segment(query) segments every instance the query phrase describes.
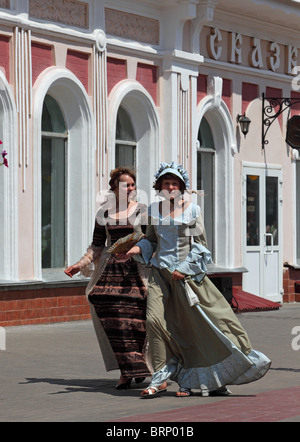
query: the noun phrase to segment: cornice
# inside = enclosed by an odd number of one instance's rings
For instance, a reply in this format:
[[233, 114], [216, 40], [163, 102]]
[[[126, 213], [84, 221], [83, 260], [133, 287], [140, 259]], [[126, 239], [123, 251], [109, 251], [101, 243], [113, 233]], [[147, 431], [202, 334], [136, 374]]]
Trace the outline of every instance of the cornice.
[[214, 15], [213, 26], [216, 26], [223, 30], [239, 32], [245, 35], [253, 36], [254, 32], [256, 37], [269, 40], [272, 35], [283, 44], [289, 44], [298, 40], [300, 40], [300, 18], [299, 16], [297, 28], [292, 27], [293, 33], [291, 36], [291, 26], [284, 23], [271, 23], [262, 18], [250, 17], [248, 15], [240, 14], [235, 12], [216, 9]]
[[289, 0], [237, 0], [218, 0], [218, 4], [216, 8], [216, 14], [222, 15], [225, 14], [232, 14], [236, 17], [241, 17], [251, 21], [255, 20], [260, 23], [264, 23], [268, 26], [279, 26], [289, 28], [289, 30], [300, 29], [300, 3]]

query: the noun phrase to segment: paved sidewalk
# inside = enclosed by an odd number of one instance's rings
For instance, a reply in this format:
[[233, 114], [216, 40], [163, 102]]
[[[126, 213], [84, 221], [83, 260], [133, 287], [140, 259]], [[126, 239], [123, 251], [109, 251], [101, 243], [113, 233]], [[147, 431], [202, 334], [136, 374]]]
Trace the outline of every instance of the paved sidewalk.
[[[118, 379], [119, 372], [106, 373], [91, 321], [6, 328], [6, 351], [0, 351], [0, 422], [104, 422], [106, 427], [119, 425], [123, 422], [151, 422], [178, 423], [222, 421], [231, 422], [300, 422], [300, 349], [296, 350], [300, 345], [300, 304], [286, 304], [278, 311], [240, 314], [239, 318], [249, 335], [254, 348], [262, 351], [272, 359], [272, 368], [264, 378], [257, 382], [247, 385], [230, 387], [233, 396], [222, 398], [202, 398], [198, 391], [190, 398], [175, 398], [176, 384], [170, 383], [167, 394], [152, 400], [139, 399], [139, 395], [146, 383], [126, 391], [116, 391], [114, 387]], [[295, 326], [299, 328], [297, 335], [291, 334]]]

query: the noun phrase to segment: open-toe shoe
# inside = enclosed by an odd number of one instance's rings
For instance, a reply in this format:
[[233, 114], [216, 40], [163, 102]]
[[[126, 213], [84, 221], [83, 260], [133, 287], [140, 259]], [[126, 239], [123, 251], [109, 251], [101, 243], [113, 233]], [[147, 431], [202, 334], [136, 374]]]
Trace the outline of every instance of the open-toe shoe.
[[176, 397], [180, 397], [181, 398], [189, 397], [194, 394], [193, 393], [191, 389], [187, 388], [180, 388], [178, 392], [176, 393]]
[[150, 386], [143, 390], [141, 394], [141, 398], [146, 399], [148, 399], [153, 398], [166, 392], [167, 390], [167, 384], [165, 383], [158, 387], [150, 387]]

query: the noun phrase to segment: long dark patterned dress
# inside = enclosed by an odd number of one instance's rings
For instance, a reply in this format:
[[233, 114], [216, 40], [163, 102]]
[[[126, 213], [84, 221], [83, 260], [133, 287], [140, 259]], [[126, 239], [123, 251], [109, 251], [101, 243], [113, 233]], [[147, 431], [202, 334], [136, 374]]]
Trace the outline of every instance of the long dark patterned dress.
[[[125, 262], [118, 262], [112, 255], [109, 259], [98, 281], [89, 296], [89, 300], [93, 305], [97, 315], [107, 336], [119, 366], [122, 375], [129, 378], [138, 378], [151, 376], [145, 362], [146, 327], [145, 323], [146, 319], [146, 300], [147, 292], [142, 278], [139, 273], [136, 261], [132, 258]], [[114, 225], [100, 226], [96, 221], [93, 238], [93, 245], [97, 247], [103, 247], [106, 242], [106, 227], [108, 230], [112, 244], [120, 238], [125, 236], [133, 232], [133, 226], [129, 224], [127, 225], [119, 225], [114, 219]]]

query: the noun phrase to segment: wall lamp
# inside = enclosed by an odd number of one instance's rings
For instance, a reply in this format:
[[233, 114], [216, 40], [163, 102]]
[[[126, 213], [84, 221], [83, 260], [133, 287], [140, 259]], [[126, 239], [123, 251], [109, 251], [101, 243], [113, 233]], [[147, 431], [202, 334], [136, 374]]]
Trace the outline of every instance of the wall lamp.
[[251, 122], [251, 120], [247, 117], [246, 116], [244, 112], [244, 115], [238, 115], [237, 117], [237, 121], [240, 125], [241, 131], [244, 135], [244, 137], [245, 139], [247, 134], [248, 134]]

